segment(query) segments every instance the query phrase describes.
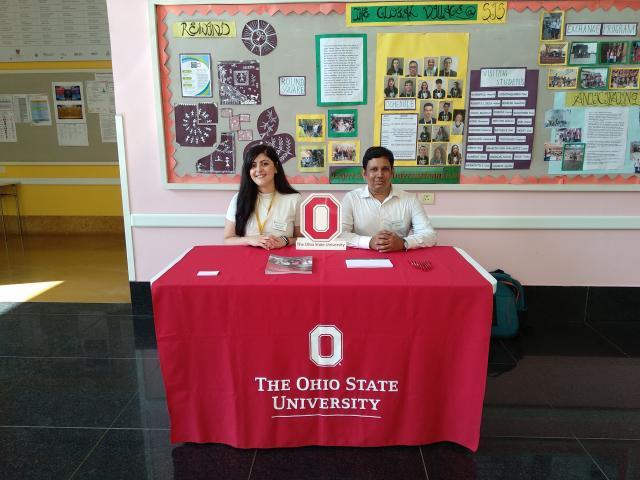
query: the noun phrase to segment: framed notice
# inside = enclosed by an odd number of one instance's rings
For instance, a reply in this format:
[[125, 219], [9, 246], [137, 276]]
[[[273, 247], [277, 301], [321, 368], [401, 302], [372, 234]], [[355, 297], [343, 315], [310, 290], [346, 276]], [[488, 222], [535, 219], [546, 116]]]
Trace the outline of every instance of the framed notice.
[[317, 102], [318, 106], [343, 105], [367, 104], [367, 34], [328, 34], [326, 35], [316, 35], [316, 56]]

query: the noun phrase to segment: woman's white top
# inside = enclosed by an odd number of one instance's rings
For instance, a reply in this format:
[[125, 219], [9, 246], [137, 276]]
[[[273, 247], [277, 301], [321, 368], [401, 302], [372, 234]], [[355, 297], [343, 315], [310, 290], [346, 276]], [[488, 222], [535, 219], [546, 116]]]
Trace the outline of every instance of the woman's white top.
[[[279, 236], [285, 235], [292, 238], [294, 234], [294, 226], [300, 226], [300, 205], [302, 201], [302, 197], [299, 193], [289, 194], [282, 194], [277, 192], [264, 194], [259, 192], [256, 202], [256, 209], [260, 219], [264, 224], [263, 234]], [[251, 236], [260, 234], [254, 211], [247, 223], [245, 231], [245, 236]], [[233, 197], [227, 210], [226, 219], [235, 224], [235, 217], [237, 209], [237, 202], [238, 192]], [[271, 203], [271, 211], [268, 210]]]

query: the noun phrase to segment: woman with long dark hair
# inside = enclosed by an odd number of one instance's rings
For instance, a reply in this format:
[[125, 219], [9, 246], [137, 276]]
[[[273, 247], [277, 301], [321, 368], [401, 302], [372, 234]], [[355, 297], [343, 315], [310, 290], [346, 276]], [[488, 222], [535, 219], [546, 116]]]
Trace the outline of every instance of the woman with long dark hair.
[[249, 245], [269, 249], [282, 248], [294, 242], [296, 237], [300, 235], [299, 222], [299, 209], [302, 196], [289, 184], [275, 149], [268, 145], [256, 145], [246, 152], [244, 158], [239, 192], [232, 198], [226, 215], [224, 233], [224, 244], [229, 245]]

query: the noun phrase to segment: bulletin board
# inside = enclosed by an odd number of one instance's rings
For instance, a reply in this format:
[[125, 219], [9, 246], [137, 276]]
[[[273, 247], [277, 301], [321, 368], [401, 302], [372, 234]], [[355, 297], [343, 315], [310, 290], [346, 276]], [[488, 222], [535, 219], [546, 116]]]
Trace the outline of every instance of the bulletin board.
[[[632, 143], [640, 141], [640, 95], [638, 89], [625, 89], [628, 99], [625, 146], [617, 152], [625, 158], [602, 169], [562, 169], [569, 164], [549, 159], [548, 147], [559, 139], [547, 112], [565, 109], [572, 90], [551, 88], [548, 71], [564, 65], [541, 64], [540, 48], [549, 43], [595, 42], [624, 41], [631, 47], [640, 37], [627, 31], [620, 37], [564, 36], [565, 24], [629, 23], [629, 8], [638, 10], [637, 1], [602, 1], [424, 2], [381, 2], [366, 4], [332, 3], [246, 4], [227, 5], [150, 3], [150, 18], [155, 27], [157, 50], [155, 56], [157, 115], [163, 176], [166, 188], [237, 189], [243, 154], [248, 145], [266, 143], [276, 147], [290, 181], [297, 189], [351, 189], [360, 179], [362, 152], [371, 145], [388, 145], [397, 157], [395, 182], [408, 189], [422, 189], [442, 184], [449, 188], [552, 186], [560, 188], [576, 186], [634, 189], [640, 184], [640, 177], [633, 168]], [[527, 152], [509, 156], [509, 150], [487, 153], [485, 157], [509, 158], [486, 169], [481, 160], [470, 162], [466, 157], [473, 152], [480, 160], [487, 150], [476, 142], [469, 150], [471, 132], [454, 130], [455, 113], [460, 113], [469, 130], [472, 81], [486, 70], [520, 70], [528, 86], [503, 89], [510, 103], [521, 108], [513, 122], [513, 133], [529, 145]], [[542, 38], [551, 30], [542, 13], [563, 10], [562, 38]], [[425, 103], [433, 103], [434, 125], [424, 129]], [[394, 139], [408, 131], [414, 136], [404, 142], [410, 149], [394, 148]], [[426, 75], [430, 57], [446, 75]], [[417, 91], [426, 79], [432, 102], [420, 98]], [[512, 98], [528, 88], [532, 106]], [[445, 95], [434, 100], [436, 80], [441, 80]], [[397, 95], [388, 95], [389, 77], [396, 78]], [[329, 69], [354, 69], [336, 80]], [[338, 51], [348, 62], [331, 65], [331, 58]], [[574, 121], [585, 121], [585, 113], [573, 108]], [[418, 65], [418, 75], [412, 79], [409, 72], [414, 60]], [[396, 56], [403, 71], [391, 71]], [[415, 88], [413, 95], [402, 96], [403, 88]], [[498, 132], [510, 131], [504, 118]], [[475, 127], [481, 132], [483, 124], [476, 121]], [[481, 10], [491, 4], [492, 11]], [[440, 142], [441, 152], [433, 145]]]
[[[59, 146], [53, 109], [54, 105], [52, 86], [55, 82], [84, 84], [95, 79], [95, 72], [80, 71], [46, 72], [19, 71], [21, 72], [8, 72], [0, 74], [0, 94], [5, 95], [19, 94], [43, 95], [48, 98], [51, 120], [51, 124], [46, 126], [35, 126], [28, 122], [15, 123], [17, 142], [0, 142], [0, 155], [2, 162], [17, 163], [93, 163], [118, 164], [116, 142], [103, 143], [98, 114], [85, 112], [88, 138], [88, 146]], [[86, 94], [85, 88], [82, 94]]]

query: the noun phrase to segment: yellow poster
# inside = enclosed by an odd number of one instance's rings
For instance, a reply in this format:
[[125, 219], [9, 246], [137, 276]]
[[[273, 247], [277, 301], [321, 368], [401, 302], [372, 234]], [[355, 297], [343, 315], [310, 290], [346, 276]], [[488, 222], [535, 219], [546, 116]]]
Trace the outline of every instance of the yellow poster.
[[466, 83], [468, 63], [468, 33], [378, 33], [377, 40], [375, 89], [374, 141], [376, 145], [382, 145], [393, 151], [397, 166], [452, 166], [461, 165], [463, 161], [463, 141], [467, 115], [464, 105], [468, 87]]

